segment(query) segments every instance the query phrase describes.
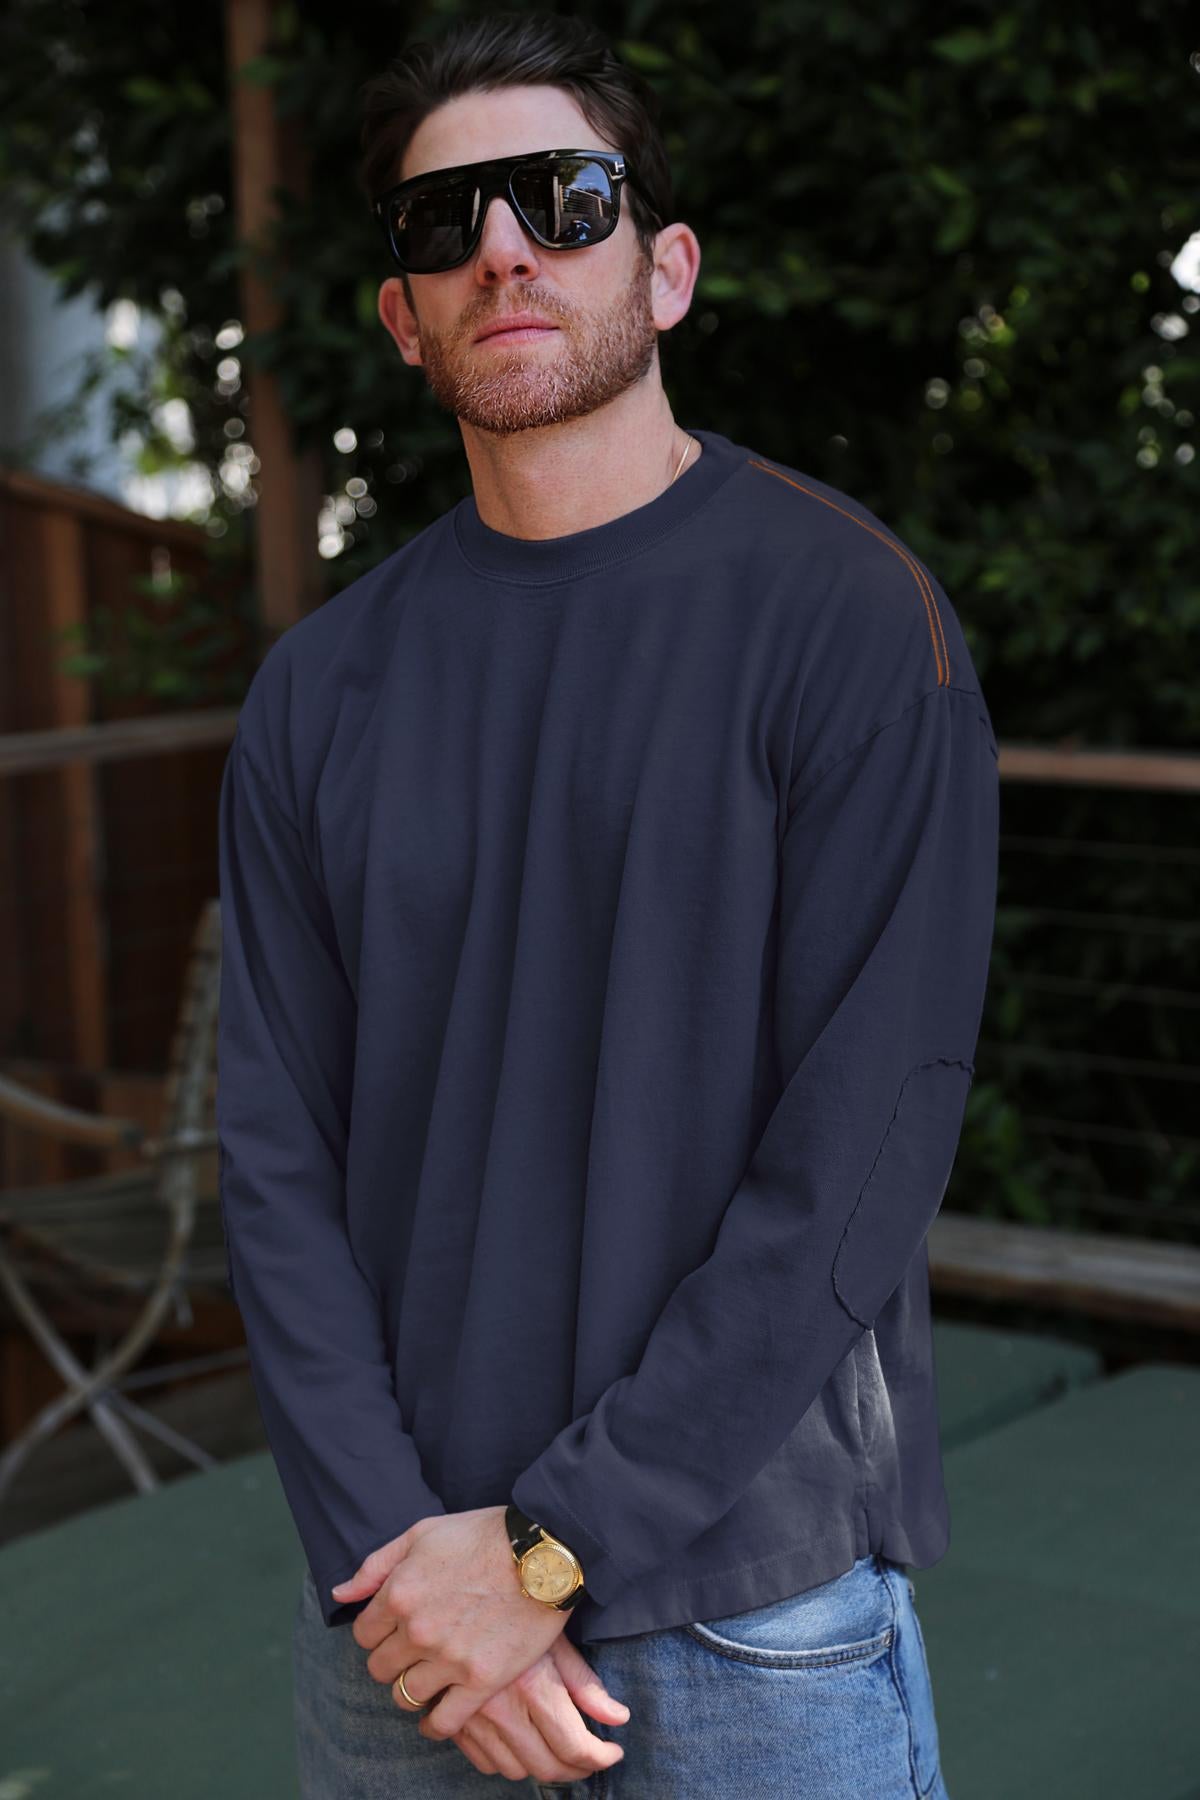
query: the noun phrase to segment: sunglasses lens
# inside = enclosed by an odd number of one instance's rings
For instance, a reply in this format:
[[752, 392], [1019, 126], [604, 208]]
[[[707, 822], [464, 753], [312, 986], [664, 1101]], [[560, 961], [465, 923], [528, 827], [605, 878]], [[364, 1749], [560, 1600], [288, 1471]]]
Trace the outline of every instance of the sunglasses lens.
[[431, 272], [453, 264], [463, 256], [471, 202], [477, 201], [477, 190], [472, 184], [460, 181], [450, 184], [434, 185], [413, 191], [393, 205], [390, 221], [394, 243], [405, 267], [412, 273]]
[[578, 157], [560, 157], [541, 164], [529, 164], [514, 171], [512, 187], [518, 203], [533, 231], [556, 247], [586, 245], [609, 235], [615, 220], [614, 192], [607, 168], [601, 163]]
[[[598, 242], [610, 233], [616, 221], [616, 194], [605, 164], [585, 157], [561, 156], [516, 167], [511, 189], [531, 231], [551, 247], [567, 247]], [[389, 221], [393, 240], [402, 264], [411, 273], [437, 272], [460, 262], [479, 219], [481, 200], [479, 184], [466, 178], [411, 189], [392, 203]]]

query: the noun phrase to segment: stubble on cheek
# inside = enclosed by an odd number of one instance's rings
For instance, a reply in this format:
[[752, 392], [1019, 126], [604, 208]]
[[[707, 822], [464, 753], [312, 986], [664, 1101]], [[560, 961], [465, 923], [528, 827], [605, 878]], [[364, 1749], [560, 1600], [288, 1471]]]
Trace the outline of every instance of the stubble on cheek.
[[[650, 307], [648, 277], [642, 265], [608, 313], [598, 318], [578, 314], [574, 321], [563, 321], [552, 342], [487, 349], [473, 345], [474, 327], [462, 335], [419, 330], [418, 339], [426, 382], [436, 403], [459, 419], [500, 436], [587, 415], [643, 379], [652, 362], [657, 338]], [[553, 310], [530, 295], [529, 308], [553, 315]]]

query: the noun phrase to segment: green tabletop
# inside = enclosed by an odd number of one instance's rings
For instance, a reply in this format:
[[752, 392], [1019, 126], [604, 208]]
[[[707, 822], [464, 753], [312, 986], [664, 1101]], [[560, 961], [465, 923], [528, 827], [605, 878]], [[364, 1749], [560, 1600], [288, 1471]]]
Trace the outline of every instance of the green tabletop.
[[912, 1574], [934, 1684], [946, 1780], [951, 1800], [1192, 1800], [1200, 1798], [1200, 1472], [1200, 1369], [1148, 1363], [1082, 1387], [946, 1454], [945, 1467], [951, 1510], [951, 1547], [938, 1565]]
[[[1200, 1372], [1152, 1364], [1106, 1380], [1086, 1354], [1048, 1339], [1019, 1339], [958, 1324], [934, 1328], [952, 1518], [952, 1548], [938, 1566], [912, 1573], [935, 1685], [950, 1800], [1200, 1800], [1200, 1590], [1193, 1540], [1200, 1509]], [[0, 1800], [167, 1800], [284, 1800], [295, 1792], [289, 1637], [304, 1564], [271, 1457], [262, 1451], [92, 1510], [0, 1549]]]
[[85, 1513], [53, 1529], [18, 1539], [0, 1551], [0, 1800], [251, 1800], [290, 1800], [297, 1790], [291, 1716], [290, 1629], [303, 1569], [297, 1537], [271, 1460], [261, 1452]]
[[1081, 1383], [1099, 1378], [1104, 1367], [1099, 1353], [1053, 1336], [1008, 1332], [959, 1322], [934, 1320], [933, 1338], [943, 1453], [1035, 1409]]

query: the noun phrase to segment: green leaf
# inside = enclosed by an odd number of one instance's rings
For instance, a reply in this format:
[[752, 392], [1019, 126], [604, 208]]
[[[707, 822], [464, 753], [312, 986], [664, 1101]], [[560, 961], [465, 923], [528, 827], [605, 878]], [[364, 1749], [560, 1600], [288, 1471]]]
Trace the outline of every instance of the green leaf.
[[630, 40], [622, 40], [616, 46], [620, 55], [635, 68], [647, 72], [658, 73], [676, 68], [675, 58], [659, 46]]
[[952, 205], [935, 235], [934, 242], [937, 249], [943, 253], [957, 250], [972, 238], [977, 220], [977, 209], [973, 198], [969, 197]]
[[742, 297], [745, 291], [745, 283], [742, 278], [732, 274], [711, 273], [706, 275], [702, 269], [694, 290], [694, 295], [708, 299], [733, 299]]
[[884, 309], [880, 303], [863, 296], [845, 295], [834, 302], [834, 311], [857, 329], [869, 329], [878, 326], [884, 314]]
[[121, 91], [126, 98], [143, 107], [157, 107], [163, 105], [169, 98], [170, 90], [164, 83], [146, 76], [135, 76], [128, 77], [121, 85]]
[[957, 31], [930, 40], [927, 47], [937, 55], [950, 62], [964, 66], [983, 61], [995, 55], [997, 46], [994, 34], [972, 27], [965, 27]]
[[355, 305], [356, 315], [361, 325], [371, 327], [378, 325], [378, 297], [380, 283], [369, 277], [363, 277], [357, 282], [355, 290]]
[[267, 54], [249, 58], [236, 71], [236, 79], [253, 86], [269, 87], [282, 82], [290, 71], [292, 65], [281, 58]]
[[970, 198], [971, 190], [968, 184], [951, 170], [936, 164], [927, 164], [925, 170], [925, 175], [930, 185], [937, 191], [953, 199]]
[[866, 81], [862, 85], [862, 92], [881, 110], [896, 118], [908, 118], [911, 113], [911, 108], [905, 99], [891, 87], [879, 82]]

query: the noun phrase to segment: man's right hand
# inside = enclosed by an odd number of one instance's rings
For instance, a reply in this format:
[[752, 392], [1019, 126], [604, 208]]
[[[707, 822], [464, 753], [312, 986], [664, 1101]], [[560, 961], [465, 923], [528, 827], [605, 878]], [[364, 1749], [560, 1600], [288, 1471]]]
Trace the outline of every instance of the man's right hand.
[[539, 1782], [578, 1781], [623, 1759], [625, 1749], [617, 1743], [596, 1737], [584, 1724], [583, 1712], [608, 1725], [622, 1725], [629, 1717], [627, 1706], [612, 1697], [579, 1650], [563, 1632], [543, 1655], [482, 1705], [451, 1739], [482, 1774], [498, 1774], [515, 1781], [531, 1776]]

